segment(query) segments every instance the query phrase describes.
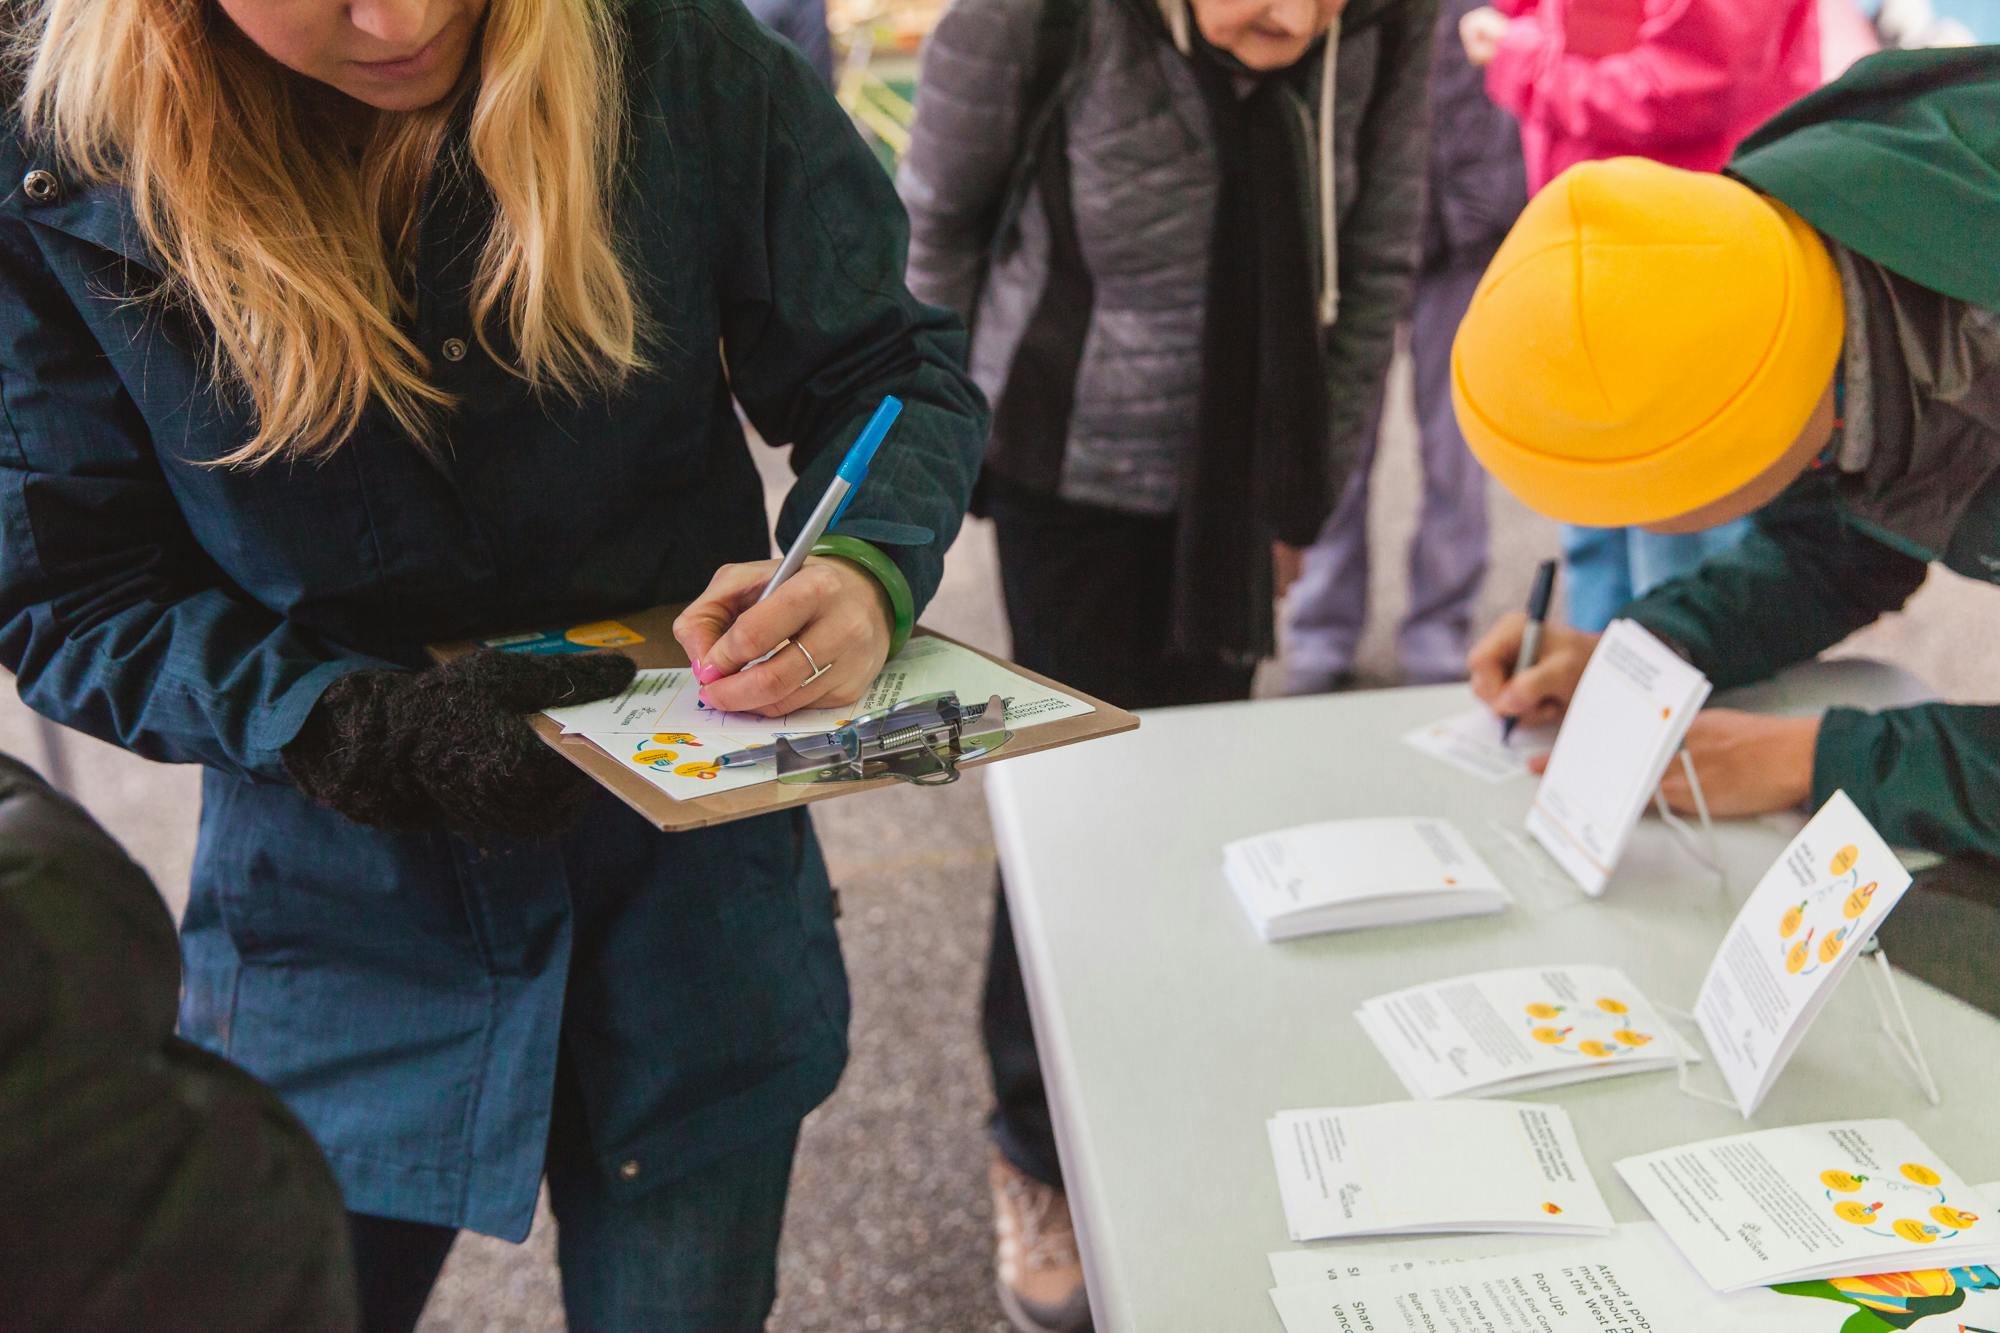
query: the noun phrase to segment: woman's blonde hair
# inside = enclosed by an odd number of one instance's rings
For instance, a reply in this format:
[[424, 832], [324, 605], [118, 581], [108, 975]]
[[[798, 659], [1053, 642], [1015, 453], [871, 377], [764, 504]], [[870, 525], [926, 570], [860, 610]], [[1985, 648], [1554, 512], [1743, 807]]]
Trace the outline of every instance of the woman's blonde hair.
[[[13, 0], [14, 30], [25, 129], [51, 143], [80, 175], [127, 187], [143, 237], [165, 264], [160, 297], [199, 309], [213, 328], [214, 371], [240, 389], [255, 412], [256, 436], [213, 462], [255, 466], [283, 457], [324, 457], [348, 438], [373, 398], [415, 439], [428, 445], [451, 396], [428, 378], [429, 360], [398, 324], [410, 313], [422, 199], [453, 120], [470, 98], [468, 155], [496, 204], [472, 285], [473, 332], [480, 345], [535, 388], [573, 395], [612, 387], [643, 363], [644, 322], [615, 243], [610, 203], [624, 116], [620, 56], [607, 0], [491, 0], [480, 45], [456, 94], [423, 111], [379, 115], [360, 150], [329, 119], [332, 96], [258, 52], [210, 0]], [[496, 352], [491, 324], [502, 315], [507, 353]]]

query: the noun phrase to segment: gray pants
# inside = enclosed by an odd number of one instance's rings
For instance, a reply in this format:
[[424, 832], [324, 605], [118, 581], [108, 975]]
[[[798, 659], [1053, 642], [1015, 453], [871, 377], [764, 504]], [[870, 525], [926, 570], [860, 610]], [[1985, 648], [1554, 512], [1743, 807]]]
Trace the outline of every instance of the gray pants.
[[[1475, 601], [1487, 567], [1488, 529], [1485, 476], [1458, 429], [1450, 399], [1450, 348], [1486, 262], [1482, 255], [1476, 261], [1423, 269], [1416, 278], [1410, 336], [1423, 484], [1421, 510], [1409, 557], [1409, 606], [1398, 633], [1398, 657], [1406, 683], [1429, 683], [1463, 678]], [[1382, 410], [1379, 395], [1352, 477], [1336, 509], [1305, 558], [1302, 574], [1285, 602], [1287, 692], [1308, 693], [1329, 689], [1352, 668], [1366, 617], [1369, 560], [1367, 526], [1371, 474], [1379, 439]]]

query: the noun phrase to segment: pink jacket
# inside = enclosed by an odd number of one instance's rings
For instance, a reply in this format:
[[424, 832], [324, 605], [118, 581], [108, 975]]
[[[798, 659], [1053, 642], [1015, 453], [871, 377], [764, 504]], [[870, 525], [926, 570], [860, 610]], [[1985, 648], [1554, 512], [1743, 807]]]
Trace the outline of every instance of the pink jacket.
[[[1487, 92], [1520, 120], [1530, 190], [1538, 190], [1563, 169], [1582, 161], [1632, 154], [1695, 170], [1719, 170], [1739, 141], [1770, 115], [1821, 83], [1821, 52], [1816, 0], [1498, 0], [1498, 7], [1515, 19], [1487, 71]], [[1571, 15], [1586, 9], [1608, 12], [1613, 31], [1623, 13], [1626, 33], [1637, 32], [1631, 48], [1592, 57], [1564, 50]]]

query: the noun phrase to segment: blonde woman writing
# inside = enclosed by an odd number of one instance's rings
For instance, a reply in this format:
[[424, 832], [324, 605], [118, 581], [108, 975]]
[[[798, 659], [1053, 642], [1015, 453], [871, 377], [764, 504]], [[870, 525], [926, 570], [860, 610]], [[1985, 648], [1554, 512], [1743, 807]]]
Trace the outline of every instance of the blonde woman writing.
[[[786, 814], [677, 838], [656, 834], [539, 747], [521, 714], [621, 688], [631, 664], [618, 658], [483, 654], [448, 669], [424, 667], [426, 641], [588, 620], [663, 601], [696, 599], [677, 631], [693, 657], [739, 664], [788, 639], [794, 647], [708, 688], [717, 706], [769, 712], [855, 699], [935, 587], [984, 438], [984, 408], [961, 374], [958, 328], [903, 289], [903, 223], [888, 183], [807, 67], [727, 0], [3, 0], [11, 53], [0, 120], [0, 658], [38, 711], [153, 759], [204, 764], [204, 809], [184, 937], [183, 1032], [269, 1081], [321, 1142], [343, 1186], [369, 1327], [411, 1326], [458, 1227], [522, 1238], [546, 1173], [558, 1221], [566, 1303], [573, 1328], [762, 1328], [798, 1121], [834, 1087], [845, 1058], [847, 996], [824, 870], [807, 820]], [[908, 410], [825, 554], [752, 611], [771, 564], [759, 483], [730, 403], [733, 392], [766, 439], [791, 444], [801, 480], [779, 530], [787, 541], [870, 410], [894, 392]]]

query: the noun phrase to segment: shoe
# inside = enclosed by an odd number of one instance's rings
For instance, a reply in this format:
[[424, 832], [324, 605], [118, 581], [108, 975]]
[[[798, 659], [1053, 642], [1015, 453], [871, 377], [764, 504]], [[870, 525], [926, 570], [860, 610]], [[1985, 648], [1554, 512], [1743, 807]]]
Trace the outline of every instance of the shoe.
[[999, 1299], [1010, 1322], [1021, 1333], [1089, 1333], [1091, 1320], [1080, 1257], [1065, 1194], [1060, 1187], [1046, 1185], [1021, 1172], [996, 1152], [988, 1169], [995, 1217], [997, 1285]]

